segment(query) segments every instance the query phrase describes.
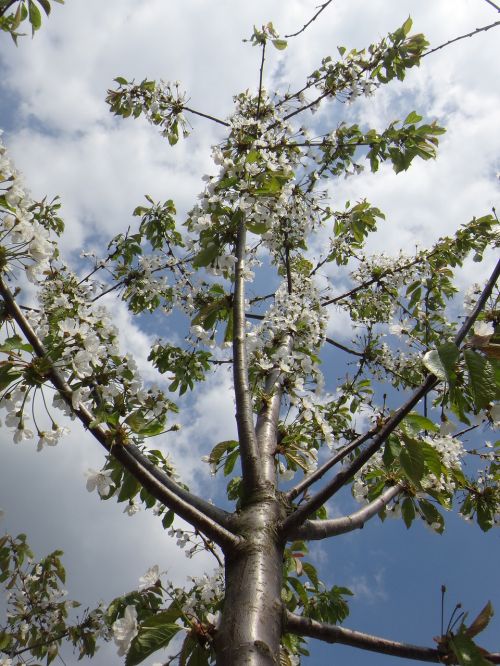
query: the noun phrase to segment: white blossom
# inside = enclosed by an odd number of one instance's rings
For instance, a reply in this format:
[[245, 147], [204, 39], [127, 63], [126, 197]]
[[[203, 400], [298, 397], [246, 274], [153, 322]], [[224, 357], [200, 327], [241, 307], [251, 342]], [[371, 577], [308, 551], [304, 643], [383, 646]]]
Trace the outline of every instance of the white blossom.
[[149, 568], [145, 574], [139, 578], [139, 583], [138, 590], [141, 591], [155, 585], [159, 579], [159, 565], [154, 565], [153, 567]]
[[108, 496], [112, 487], [111, 470], [105, 470], [99, 472], [89, 468], [85, 475], [87, 478], [86, 487], [89, 492], [93, 492], [96, 488], [101, 497], [104, 497]]
[[491, 337], [494, 333], [494, 328], [492, 322], [481, 321], [475, 323], [474, 328], [474, 334], [480, 337]]
[[128, 605], [125, 610], [124, 617], [116, 620], [112, 625], [112, 629], [114, 641], [118, 647], [117, 656], [124, 656], [128, 651], [131, 642], [138, 635], [137, 614], [136, 608], [132, 605]]

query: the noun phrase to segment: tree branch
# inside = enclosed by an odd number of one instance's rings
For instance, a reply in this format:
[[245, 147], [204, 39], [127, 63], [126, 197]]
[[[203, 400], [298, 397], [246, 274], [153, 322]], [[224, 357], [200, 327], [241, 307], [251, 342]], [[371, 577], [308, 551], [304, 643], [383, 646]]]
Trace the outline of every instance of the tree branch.
[[193, 114], [213, 121], [218, 124], [222, 125], [226, 127], [230, 127], [230, 123], [229, 123], [209, 114], [198, 111], [186, 106], [182, 106], [183, 110]]
[[491, 0], [484, 0], [493, 7], [499, 12], [500, 12], [500, 7], [497, 5]]
[[377, 498], [357, 511], [349, 515], [338, 518], [322, 520], [307, 520], [289, 535], [290, 540], [318, 540], [347, 533], [356, 529], [362, 529], [365, 523], [377, 514], [393, 499], [405, 489], [401, 484], [397, 484], [388, 488]]
[[[436, 663], [443, 663], [443, 659], [446, 655], [435, 648], [424, 647], [390, 640], [338, 626], [320, 622], [285, 611], [284, 618], [285, 631], [294, 634], [318, 639], [330, 643], [338, 643], [365, 650], [413, 660]], [[487, 653], [483, 656], [494, 664], [500, 664], [500, 653]]]
[[[259, 448], [261, 455], [261, 467], [263, 476], [266, 482], [276, 486], [276, 475], [274, 455], [276, 451], [278, 433], [277, 429], [279, 418], [283, 392], [281, 384], [277, 384], [280, 374], [280, 369], [276, 367], [268, 372], [263, 391], [263, 406], [257, 417], [256, 430]], [[288, 355], [290, 353], [292, 341], [290, 335], [287, 335], [281, 347], [286, 350]]]
[[328, 6], [334, 0], [327, 0], [325, 3], [319, 6], [319, 10], [316, 13], [307, 23], [303, 25], [303, 27], [294, 33], [285, 35], [285, 38], [292, 38], [297, 36], [306, 30], [318, 17]]
[[261, 486], [261, 475], [259, 462], [260, 454], [253, 419], [253, 409], [248, 376], [248, 368], [246, 346], [245, 287], [244, 275], [245, 265], [245, 250], [246, 230], [245, 221], [243, 216], [238, 225], [238, 229], [236, 249], [235, 283], [233, 305], [233, 320], [234, 324], [233, 341], [233, 372], [236, 407], [236, 417], [240, 447], [243, 482], [247, 497], [257, 488]]
[[[429, 50], [422, 54], [421, 58], [422, 58], [441, 49], [442, 49], [451, 44], [463, 39], [474, 36], [478, 33], [483, 32], [500, 25], [500, 20], [493, 23], [479, 28], [477, 28], [473, 31], [450, 40], [444, 43], [439, 46]], [[498, 9], [494, 3], [490, 2], [490, 3]], [[488, 2], [490, 0], [485, 0]]]
[[339, 343], [328, 337], [326, 337], [325, 342], [337, 348], [350, 354], [355, 355], [360, 357], [364, 357], [366, 353], [362, 352], [359, 352], [355, 350], [349, 348]]
[[0, 17], [4, 16], [4, 15], [11, 6], [14, 5], [17, 0], [11, 0], [2, 8], [0, 8]]
[[[374, 437], [372, 442], [355, 458], [349, 466], [339, 472], [329, 483], [306, 502], [296, 509], [294, 513], [289, 516], [283, 524], [283, 535], [287, 538], [289, 533], [303, 523], [309, 515], [318, 509], [347, 483], [382, 446], [388, 437], [397, 427], [405, 417], [422, 398], [440, 382], [433, 374], [429, 374], [426, 379], [407, 401], [389, 418]], [[500, 261], [498, 261], [472, 312], [467, 318], [455, 337], [454, 342], [457, 346], [461, 344], [474, 323], [490, 295], [500, 274]]]
[[379, 425], [366, 433], [356, 438], [352, 442], [338, 450], [335, 454], [320, 467], [313, 472], [306, 476], [289, 491], [286, 496], [290, 503], [302, 493], [313, 484], [320, 479], [334, 466], [343, 459], [351, 452], [373, 436], [379, 429]]
[[263, 76], [265, 59], [266, 41], [264, 41], [262, 45], [261, 63], [259, 73], [259, 77], [258, 100], [257, 105], [256, 118], [258, 119], [260, 115], [260, 110], [262, 97], [263, 85]]
[[109, 432], [98, 425], [94, 425], [95, 416], [81, 403], [76, 410], [72, 405], [73, 391], [63, 376], [53, 365], [42, 343], [25, 317], [6, 284], [0, 278], [0, 292], [8, 312], [16, 322], [38, 357], [48, 360], [51, 364], [49, 375], [50, 381], [83, 425], [106, 450], [110, 454], [115, 458], [160, 502], [201, 531], [222, 547], [234, 546], [239, 540], [225, 526], [228, 516], [226, 512], [184, 489], [164, 472], [157, 468], [134, 444], [120, 445], [115, 443]]

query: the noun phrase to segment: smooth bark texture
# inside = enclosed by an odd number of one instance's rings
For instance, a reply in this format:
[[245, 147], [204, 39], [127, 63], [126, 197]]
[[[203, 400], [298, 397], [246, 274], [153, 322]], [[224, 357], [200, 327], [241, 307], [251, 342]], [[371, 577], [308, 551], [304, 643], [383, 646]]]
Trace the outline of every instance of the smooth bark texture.
[[283, 518], [281, 503], [271, 498], [262, 498], [254, 505], [248, 505], [235, 520], [233, 527], [242, 537], [240, 545], [225, 552], [226, 593], [222, 621], [216, 640], [217, 666], [276, 666], [279, 662], [280, 639], [283, 631], [281, 597], [284, 545], [280, 542], [277, 526]]
[[328, 537], [340, 535], [354, 530], [363, 528], [365, 523], [379, 512], [394, 498], [405, 489], [400, 483], [388, 488], [376, 499], [357, 511], [349, 515], [337, 518], [321, 520], [308, 520], [295, 531], [288, 536], [295, 540], [320, 540]]
[[236, 407], [236, 420], [240, 449], [244, 493], [248, 497], [254, 489], [262, 484], [262, 474], [260, 469], [259, 452], [253, 418], [253, 410], [251, 394], [248, 377], [248, 368], [246, 342], [245, 293], [245, 252], [246, 230], [245, 223], [242, 219], [238, 224], [236, 252], [235, 280], [233, 302], [233, 325], [234, 329], [233, 338], [233, 372]]
[[[329, 643], [339, 643], [365, 650], [418, 661], [437, 663], [457, 663], [448, 661], [444, 662], [445, 655], [437, 649], [394, 641], [334, 625], [318, 622], [309, 618], [301, 617], [286, 611], [285, 618], [285, 629], [296, 634], [319, 639]], [[485, 657], [494, 664], [500, 663], [500, 654], [494, 653], [489, 654], [485, 653]]]

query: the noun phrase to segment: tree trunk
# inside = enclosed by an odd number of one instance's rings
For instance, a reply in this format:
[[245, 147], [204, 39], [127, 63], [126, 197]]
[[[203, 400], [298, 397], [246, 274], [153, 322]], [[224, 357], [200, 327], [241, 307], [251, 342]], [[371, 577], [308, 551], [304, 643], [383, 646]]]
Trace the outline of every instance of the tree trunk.
[[282, 617], [281, 596], [284, 546], [278, 536], [277, 524], [283, 520], [283, 508], [277, 500], [266, 498], [249, 505], [236, 517], [236, 528], [243, 538], [240, 545], [226, 553], [226, 594], [221, 627], [216, 642], [217, 666], [277, 666], [279, 662], [279, 649], [282, 630]]

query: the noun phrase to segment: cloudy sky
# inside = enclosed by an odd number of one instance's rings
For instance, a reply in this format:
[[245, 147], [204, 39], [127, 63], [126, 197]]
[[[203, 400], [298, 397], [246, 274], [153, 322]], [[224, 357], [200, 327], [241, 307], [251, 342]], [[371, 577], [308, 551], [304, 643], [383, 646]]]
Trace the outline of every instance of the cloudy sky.
[[[5, 34], [0, 40], [0, 121], [6, 143], [34, 197], [61, 195], [67, 230], [61, 248], [75, 262], [82, 249], [100, 248], [113, 235], [133, 224], [131, 213], [147, 193], [158, 199], [174, 198], [179, 212], [189, 210], [202, 186], [201, 175], [211, 171], [210, 146], [221, 138], [219, 126], [194, 117], [192, 136], [171, 149], [145, 121], [114, 119], [103, 101], [114, 77], [178, 79], [188, 92], [191, 107], [224, 118], [231, 112], [233, 94], [258, 84], [259, 51], [242, 41], [253, 28], [271, 20], [282, 35], [297, 31], [314, 13], [318, 0], [231, 0], [167, 2], [163, 0], [68, 0], [66, 6], [57, 6], [34, 40], [24, 38], [17, 49]], [[452, 45], [423, 59], [421, 67], [360, 105], [326, 107], [318, 121], [334, 126], [345, 116], [376, 128], [415, 109], [447, 127], [436, 162], [416, 164], [408, 173], [395, 176], [390, 169], [331, 184], [331, 195], [338, 205], [365, 197], [385, 212], [388, 220], [370, 249], [394, 252], [430, 242], [498, 205], [500, 160], [498, 73], [499, 28]], [[136, 587], [139, 575], [156, 562], [177, 584], [210, 564], [208, 558], [187, 561], [151, 515], [126, 516], [115, 502], [103, 502], [85, 490], [85, 470], [102, 466], [102, 451], [76, 426], [59, 447], [36, 454], [36, 443], [12, 444], [8, 431], [1, 435], [0, 506], [5, 512], [0, 529], [15, 533], [24, 531], [39, 555], [57, 547], [65, 551], [70, 595], [89, 605]], [[459, 599], [474, 614], [490, 597], [500, 609], [498, 566], [500, 551], [498, 536], [450, 518], [448, 532], [440, 538], [417, 525], [408, 533], [403, 524], [374, 522], [361, 531], [312, 550], [327, 583], [350, 586], [356, 593], [347, 627], [427, 645], [439, 631], [439, 588], [445, 582], [449, 589], [449, 609]], [[416, 32], [424, 32], [433, 47], [499, 19], [497, 11], [484, 0], [335, 0], [326, 12], [283, 52], [271, 53], [267, 62], [266, 87], [297, 88], [325, 55], [336, 53], [336, 45], [362, 48], [399, 26], [410, 14]], [[222, 375], [203, 385], [176, 442], [170, 445], [179, 469], [194, 490], [212, 494], [199, 459], [215, 442], [234, 436], [233, 408], [228, 377]], [[136, 353], [145, 378], [154, 379], [145, 361], [154, 329], [174, 338], [180, 334], [167, 320], [132, 321], [125, 310], [115, 305], [112, 314], [123, 335], [123, 347]], [[384, 665], [389, 659], [336, 647], [328, 648], [345, 666]], [[486, 278], [491, 261], [481, 265], [467, 264], [460, 278], [463, 285]], [[121, 663], [112, 646], [95, 659], [98, 666]], [[499, 620], [483, 641], [491, 649], [498, 648]], [[328, 651], [317, 646], [309, 663], [329, 664]], [[331, 330], [342, 334], [343, 322], [331, 321]]]

